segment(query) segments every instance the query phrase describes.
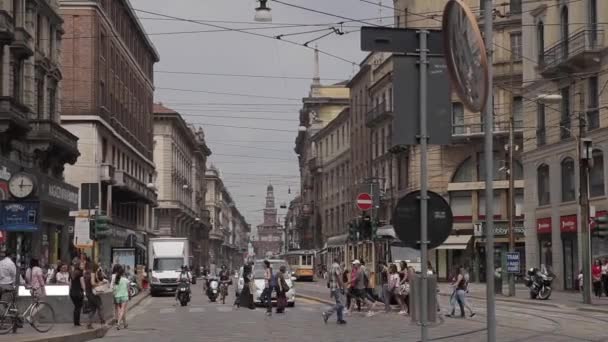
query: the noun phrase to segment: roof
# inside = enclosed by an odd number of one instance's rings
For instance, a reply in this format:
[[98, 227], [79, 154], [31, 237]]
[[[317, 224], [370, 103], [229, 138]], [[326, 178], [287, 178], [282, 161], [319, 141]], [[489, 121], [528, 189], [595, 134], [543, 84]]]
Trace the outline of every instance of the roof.
[[174, 110], [164, 106], [162, 103], [154, 103], [153, 106], [153, 113], [156, 114], [179, 114]]

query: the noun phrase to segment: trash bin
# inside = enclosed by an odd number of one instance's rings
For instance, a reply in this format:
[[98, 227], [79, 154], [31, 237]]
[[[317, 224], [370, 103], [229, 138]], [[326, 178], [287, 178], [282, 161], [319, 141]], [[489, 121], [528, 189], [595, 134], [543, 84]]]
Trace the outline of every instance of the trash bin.
[[502, 272], [501, 268], [497, 268], [495, 271], [494, 276], [494, 290], [495, 294], [501, 294], [502, 296], [502, 289], [503, 285], [502, 280]]

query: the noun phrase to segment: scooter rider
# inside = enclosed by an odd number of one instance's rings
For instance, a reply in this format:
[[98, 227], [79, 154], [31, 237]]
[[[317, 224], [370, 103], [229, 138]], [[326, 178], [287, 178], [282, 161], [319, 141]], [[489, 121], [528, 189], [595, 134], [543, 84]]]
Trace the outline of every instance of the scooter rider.
[[219, 274], [220, 282], [225, 281], [229, 281], [230, 279], [230, 274], [226, 267], [226, 265], [222, 265], [221, 268], [221, 270]]
[[[189, 270], [188, 272], [188, 268], [185, 264], [184, 266], [182, 266], [180, 275], [178, 277], [178, 283], [185, 282], [188, 284], [188, 291], [190, 295], [191, 290], [190, 292], [191, 276]], [[176, 294], [175, 299], [177, 300], [178, 291], [176, 289]]]

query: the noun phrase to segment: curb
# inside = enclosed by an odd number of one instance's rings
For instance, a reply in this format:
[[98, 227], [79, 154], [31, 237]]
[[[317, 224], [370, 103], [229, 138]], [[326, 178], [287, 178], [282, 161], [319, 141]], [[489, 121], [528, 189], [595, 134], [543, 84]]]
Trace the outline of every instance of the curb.
[[332, 305], [336, 303], [334, 302], [316, 297], [314, 296], [305, 295], [301, 294], [296, 294], [296, 298], [298, 297], [309, 300], [314, 301], [325, 304]]
[[[103, 327], [99, 327], [91, 330], [87, 330], [73, 334], [66, 334], [57, 336], [47, 337], [25, 338], [17, 340], [16, 342], [84, 342], [104, 337], [111, 328], [111, 326], [105, 325]], [[130, 309], [135, 307], [141, 303], [145, 299], [150, 295], [149, 291], [145, 291], [136, 296], [129, 308]]]
[[600, 313], [604, 314], [608, 314], [608, 310], [604, 309], [596, 308], [590, 308], [581, 307], [577, 308], [578, 311], [587, 312]]

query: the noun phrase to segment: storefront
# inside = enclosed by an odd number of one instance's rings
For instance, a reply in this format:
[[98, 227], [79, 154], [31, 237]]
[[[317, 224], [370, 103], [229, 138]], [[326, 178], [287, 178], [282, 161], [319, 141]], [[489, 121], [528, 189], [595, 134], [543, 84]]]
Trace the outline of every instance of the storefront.
[[537, 219], [536, 224], [536, 229], [538, 238], [539, 254], [540, 265], [545, 265], [552, 266], [553, 262], [552, 243], [551, 239], [552, 237], [551, 233], [552, 231], [551, 217]]
[[567, 290], [572, 290], [576, 288], [576, 279], [579, 272], [578, 267], [578, 243], [577, 239], [578, 223], [577, 215], [560, 216], [560, 231], [563, 250], [562, 249], [564, 266], [564, 288]]
[[0, 158], [0, 230], [4, 231], [6, 248], [8, 252], [14, 254], [18, 265], [25, 266], [31, 258], [39, 258], [41, 265], [54, 265], [61, 261], [70, 261], [70, 222], [69, 211], [78, 207], [78, 189], [72, 186], [49, 177], [35, 170], [26, 169], [8, 160]]
[[[509, 221], [504, 221], [494, 220], [494, 269], [506, 270], [506, 253], [509, 252]], [[474, 261], [475, 265], [479, 265], [479, 271], [474, 273], [479, 275], [480, 282], [485, 282], [486, 275], [485, 266], [486, 251], [485, 222], [474, 224], [475, 248], [475, 254]], [[525, 269], [526, 262], [525, 257], [525, 246], [524, 225], [522, 220], [517, 220], [513, 222], [514, 236], [514, 251], [519, 253], [520, 259], [520, 269], [523, 273], [516, 275], [518, 279], [522, 276]], [[507, 282], [507, 277], [503, 277], [503, 281]]]

